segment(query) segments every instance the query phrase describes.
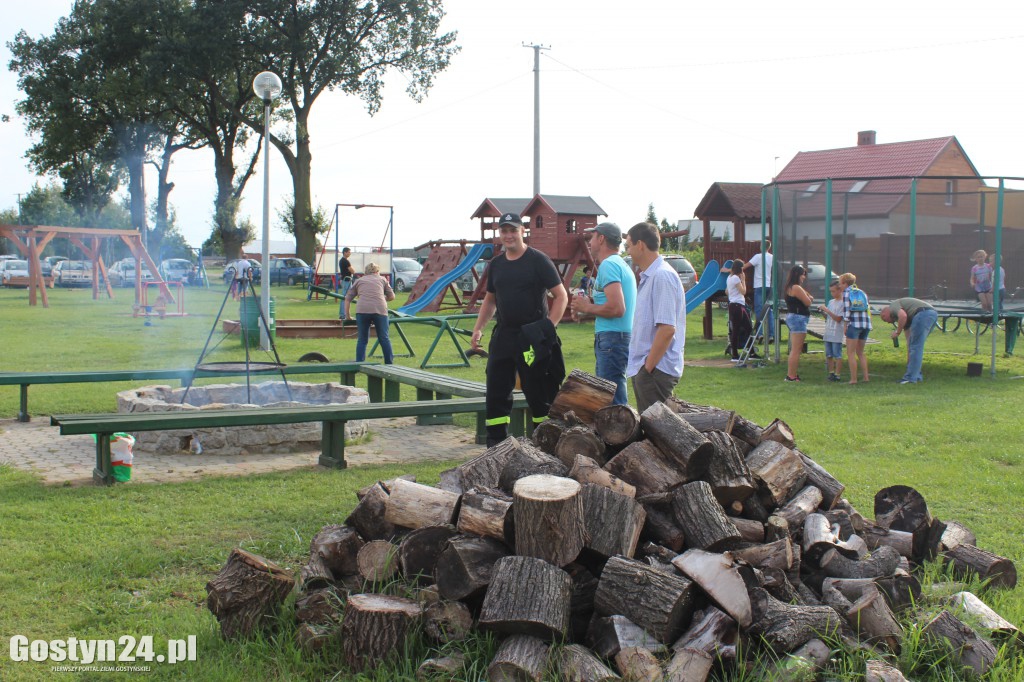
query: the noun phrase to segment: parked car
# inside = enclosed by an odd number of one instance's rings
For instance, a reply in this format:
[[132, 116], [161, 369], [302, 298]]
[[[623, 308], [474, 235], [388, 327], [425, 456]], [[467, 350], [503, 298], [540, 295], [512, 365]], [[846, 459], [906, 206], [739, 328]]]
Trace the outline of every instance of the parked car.
[[66, 260], [60, 262], [54, 267], [53, 272], [54, 281], [56, 286], [66, 287], [83, 286], [91, 286], [92, 282], [92, 261]]
[[[692, 264], [685, 257], [674, 254], [662, 254], [663, 259], [675, 270], [679, 277], [685, 292], [697, 285], [698, 279], [696, 271]], [[625, 256], [624, 261], [633, 269], [632, 261], [629, 256]]]
[[[259, 262], [254, 260], [249, 259], [250, 267], [250, 273], [251, 281], [255, 284], [261, 284], [261, 266]], [[225, 284], [229, 286], [234, 277], [235, 273], [234, 267], [231, 267], [234, 261], [230, 261], [225, 265], [225, 269], [222, 277]]]
[[42, 262], [46, 263], [51, 269], [56, 266], [58, 262], [69, 260], [67, 257], [61, 256], [48, 256], [44, 258], [43, 257]]
[[474, 278], [471, 272], [467, 272], [459, 277], [456, 281], [459, 290], [465, 292], [474, 292], [478, 281], [482, 276], [489, 262], [481, 260], [474, 264], [472, 269], [477, 275], [477, 279]]
[[[134, 287], [136, 279], [136, 262], [134, 258], [125, 258], [113, 264], [107, 271], [111, 286]], [[143, 265], [141, 277], [143, 282], [153, 281], [155, 278], [145, 265]]]
[[29, 270], [29, 266], [28, 261], [24, 260], [10, 259], [0, 260], [0, 278], [4, 287], [24, 286], [28, 286]]
[[180, 282], [186, 285], [202, 284], [202, 274], [190, 260], [178, 258], [173, 259], [167, 259], [161, 262], [158, 268], [159, 273], [165, 282]]
[[[803, 286], [818, 302], [828, 298], [828, 284], [838, 279], [838, 275], [834, 272], [826, 279], [825, 274], [826, 270], [824, 264], [811, 261], [805, 262], [796, 262], [807, 270], [807, 278]], [[792, 267], [792, 262], [780, 261], [780, 272], [781, 282], [784, 284]]]
[[396, 292], [403, 292], [411, 289], [422, 270], [422, 265], [412, 258], [392, 257], [393, 273], [393, 287]]
[[301, 258], [270, 258], [270, 284], [286, 284], [290, 286], [299, 283], [305, 284], [312, 278], [312, 268]]

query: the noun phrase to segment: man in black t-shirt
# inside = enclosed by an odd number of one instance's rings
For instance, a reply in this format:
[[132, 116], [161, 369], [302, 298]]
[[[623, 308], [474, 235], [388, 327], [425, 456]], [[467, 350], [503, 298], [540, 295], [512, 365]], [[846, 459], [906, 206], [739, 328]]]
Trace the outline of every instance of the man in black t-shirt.
[[[553, 263], [547, 255], [525, 245], [523, 224], [519, 214], [509, 213], [503, 215], [499, 224], [499, 232], [504, 251], [492, 260], [488, 270], [487, 289], [472, 335], [472, 349], [479, 350], [483, 329], [494, 316], [496, 321], [488, 349], [488, 362], [486, 372], [486, 399], [487, 444], [490, 448], [507, 437], [517, 373], [535, 422], [544, 421], [564, 374], [564, 365], [559, 371], [551, 360], [561, 361], [559, 342], [554, 331], [562, 317], [568, 302], [568, 295]], [[547, 318], [550, 324], [530, 326]], [[545, 351], [538, 347], [547, 342]]]
[[345, 320], [344, 307], [344, 299], [348, 292], [351, 286], [354, 270], [348, 258], [351, 253], [351, 248], [345, 247], [342, 251], [342, 256], [338, 262], [338, 276], [340, 279], [340, 294], [342, 298], [339, 305], [339, 319]]

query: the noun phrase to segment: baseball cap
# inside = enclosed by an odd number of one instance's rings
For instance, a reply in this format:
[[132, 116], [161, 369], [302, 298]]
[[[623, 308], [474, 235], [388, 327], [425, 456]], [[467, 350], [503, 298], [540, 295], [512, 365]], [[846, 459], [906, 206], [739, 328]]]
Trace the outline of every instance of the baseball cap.
[[499, 227], [506, 224], [510, 224], [518, 226], [523, 228], [523, 223], [521, 218], [519, 214], [515, 213], [504, 213], [499, 222]]
[[583, 233], [588, 234], [598, 233], [602, 235], [610, 241], [617, 243], [622, 242], [622, 232], [618, 225], [612, 222], [603, 222], [593, 228], [585, 229]]

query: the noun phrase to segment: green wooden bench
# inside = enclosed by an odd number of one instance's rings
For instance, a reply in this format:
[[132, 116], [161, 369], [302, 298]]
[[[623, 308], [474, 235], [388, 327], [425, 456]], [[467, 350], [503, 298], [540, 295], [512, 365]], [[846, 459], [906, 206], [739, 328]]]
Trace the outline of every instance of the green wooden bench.
[[[352, 420], [475, 412], [482, 413], [486, 410], [484, 397], [444, 400], [414, 401], [402, 403], [354, 403], [338, 405], [268, 408], [249, 410], [213, 410], [153, 413], [53, 415], [50, 423], [59, 427], [62, 435], [96, 434], [96, 465], [93, 476], [94, 482], [105, 485], [113, 483], [110, 446], [113, 433], [126, 432], [300, 423], [322, 421], [322, 431], [320, 465], [344, 469], [347, 465], [344, 456], [345, 441], [344, 430], [346, 422]], [[521, 424], [526, 407], [525, 400], [518, 400], [513, 409]]]
[[[20, 404], [18, 418], [19, 423], [31, 421], [28, 409], [28, 387], [34, 384], [57, 384], [142, 381], [159, 380], [180, 381], [182, 386], [187, 385], [193, 375], [193, 368], [164, 370], [157, 369], [63, 372], [10, 372], [0, 373], [0, 386], [20, 386]], [[289, 365], [282, 368], [285, 375], [338, 373], [342, 384], [354, 386], [356, 375], [360, 369], [369, 363], [346, 362], [342, 363], [317, 363]], [[195, 378], [202, 378], [236, 376], [244, 376], [246, 372], [215, 372], [195, 370]], [[250, 374], [262, 376], [281, 375], [281, 369], [251, 371]]]

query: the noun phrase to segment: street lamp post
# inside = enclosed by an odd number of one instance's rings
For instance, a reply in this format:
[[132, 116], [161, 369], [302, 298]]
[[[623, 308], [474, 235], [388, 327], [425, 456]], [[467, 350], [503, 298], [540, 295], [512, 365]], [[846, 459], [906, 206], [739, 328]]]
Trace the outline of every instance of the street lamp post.
[[282, 81], [274, 72], [265, 71], [258, 74], [253, 80], [253, 89], [256, 95], [262, 99], [264, 106], [264, 139], [266, 143], [264, 150], [264, 185], [261, 266], [262, 271], [260, 304], [264, 323], [260, 331], [261, 349], [268, 352], [271, 348], [268, 324], [270, 324], [270, 298], [269, 285], [270, 281], [269, 258], [269, 226], [270, 192], [269, 164], [270, 150], [269, 132], [271, 104], [282, 92]]

